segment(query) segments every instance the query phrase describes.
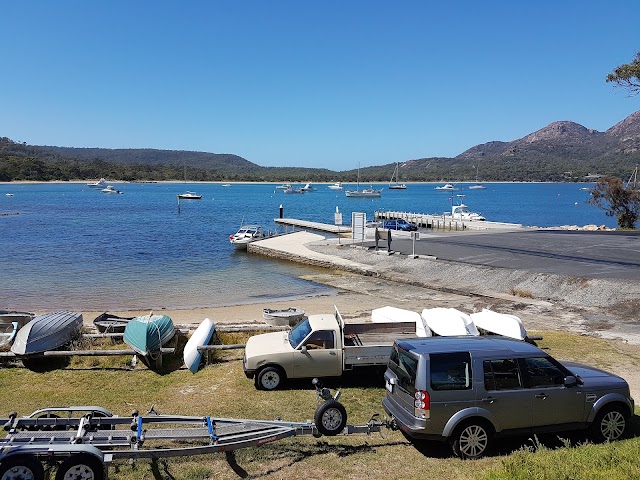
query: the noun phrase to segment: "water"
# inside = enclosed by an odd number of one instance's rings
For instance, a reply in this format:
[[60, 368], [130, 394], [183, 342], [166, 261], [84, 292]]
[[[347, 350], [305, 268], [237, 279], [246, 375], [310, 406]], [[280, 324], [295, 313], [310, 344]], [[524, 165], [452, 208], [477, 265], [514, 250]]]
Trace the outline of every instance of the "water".
[[[488, 185], [487, 190], [435, 191], [434, 184], [409, 184], [407, 190], [384, 190], [381, 199], [346, 198], [344, 194], [317, 184], [318, 191], [299, 195], [285, 195], [272, 184], [235, 184], [230, 187], [212, 184], [114, 184], [125, 195], [108, 195], [80, 184], [0, 184], [0, 213], [19, 213], [0, 217], [0, 307], [31, 310], [82, 309], [111, 310], [161, 308], [184, 308], [266, 302], [270, 299], [333, 293], [330, 288], [299, 279], [301, 275], [318, 272], [312, 268], [287, 262], [279, 262], [235, 251], [227, 239], [242, 224], [255, 223], [272, 230], [282, 204], [285, 217], [332, 223], [336, 205], [343, 214], [344, 224], [349, 223], [352, 211], [365, 212], [371, 219], [375, 210], [393, 210], [423, 213], [440, 213], [450, 210], [451, 198], [463, 193], [465, 203], [491, 220], [539, 226], [601, 224], [613, 227], [616, 221], [586, 202], [589, 192], [581, 191], [578, 184], [535, 184], [501, 183]], [[201, 201], [182, 201], [178, 212], [176, 194], [189, 189], [205, 196]]]

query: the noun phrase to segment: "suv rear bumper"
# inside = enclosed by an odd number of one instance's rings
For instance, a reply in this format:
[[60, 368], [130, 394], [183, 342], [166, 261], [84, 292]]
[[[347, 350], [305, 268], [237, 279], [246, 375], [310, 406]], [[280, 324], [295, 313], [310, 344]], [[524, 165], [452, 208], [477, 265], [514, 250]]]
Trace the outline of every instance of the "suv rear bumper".
[[396, 406], [394, 401], [385, 396], [382, 400], [383, 409], [391, 417], [397, 428], [410, 437], [414, 438], [441, 441], [446, 441], [446, 438], [439, 434], [429, 433], [428, 428], [429, 424], [428, 420], [421, 420], [408, 414], [402, 409]]

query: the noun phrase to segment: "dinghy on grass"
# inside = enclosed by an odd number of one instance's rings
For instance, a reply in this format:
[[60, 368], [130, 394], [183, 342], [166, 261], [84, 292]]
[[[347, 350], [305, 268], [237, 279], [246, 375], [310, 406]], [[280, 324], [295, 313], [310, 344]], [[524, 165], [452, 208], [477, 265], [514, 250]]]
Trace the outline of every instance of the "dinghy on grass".
[[11, 344], [15, 337], [19, 328], [18, 322], [12, 322], [9, 324], [0, 324], [0, 348], [6, 347], [6, 346]]
[[136, 353], [144, 357], [150, 356], [159, 353], [162, 346], [170, 340], [175, 334], [175, 329], [172, 319], [166, 315], [155, 315], [152, 312], [148, 315], [135, 317], [128, 322], [125, 328], [123, 339]]
[[71, 341], [80, 336], [83, 322], [82, 314], [75, 312], [61, 311], [37, 316], [18, 331], [11, 349], [14, 354], [21, 356], [35, 354], [57, 349], [70, 343]]
[[183, 354], [184, 362], [188, 369], [195, 374], [199, 369], [202, 358], [202, 352], [197, 348], [208, 344], [215, 330], [215, 324], [210, 319], [205, 318], [188, 340], [184, 348]]
[[444, 336], [459, 336], [463, 335], [472, 336], [478, 336], [479, 333], [470, 316], [460, 311], [453, 308], [439, 308], [424, 309], [421, 314], [422, 319], [435, 335]]
[[105, 312], [95, 318], [93, 322], [97, 329], [101, 333], [123, 333], [127, 325], [134, 317], [121, 317]]
[[514, 315], [498, 313], [484, 308], [481, 312], [473, 313], [470, 316], [477, 328], [483, 333], [499, 335], [524, 341], [527, 340], [527, 333], [519, 317]]

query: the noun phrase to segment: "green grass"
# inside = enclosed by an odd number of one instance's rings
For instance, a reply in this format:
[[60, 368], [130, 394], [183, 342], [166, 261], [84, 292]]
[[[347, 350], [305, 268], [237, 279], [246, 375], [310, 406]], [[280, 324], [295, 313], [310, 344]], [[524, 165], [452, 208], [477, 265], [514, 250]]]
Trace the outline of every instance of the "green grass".
[[[559, 441], [546, 441], [534, 450], [522, 447], [528, 440], [508, 441], [500, 447], [498, 455], [475, 461], [462, 461], [453, 457], [445, 445], [428, 445], [419, 449], [410, 444], [400, 433], [388, 431], [381, 435], [326, 438], [296, 438], [236, 451], [231, 465], [224, 454], [155, 461], [141, 460], [132, 465], [127, 462], [117, 462], [110, 470], [111, 479], [140, 479], [163, 478], [188, 479], [238, 479], [238, 472], [251, 478], [277, 479], [286, 478], [347, 478], [466, 479], [597, 479], [640, 478], [640, 471], [634, 460], [640, 450], [640, 429], [638, 417], [634, 417], [633, 434], [639, 437], [606, 445], [584, 445], [574, 442], [572, 448], [565, 448]], [[312, 419], [318, 402], [309, 381], [294, 382], [286, 390], [263, 392], [255, 390], [253, 383], [243, 375], [241, 363], [242, 350], [216, 352], [211, 363], [195, 375], [184, 368], [174, 369], [177, 359], [163, 375], [139, 366], [134, 369], [127, 368], [128, 358], [87, 359], [77, 358], [66, 369], [37, 373], [21, 368], [0, 368], [0, 418], [15, 409], [23, 416], [43, 406], [100, 405], [119, 415], [128, 416], [134, 408], [144, 413], [153, 403], [159, 413], [246, 418], [273, 419], [279, 416], [286, 420], [301, 421]], [[639, 355], [616, 349], [612, 342], [567, 334], [545, 332], [541, 345], [557, 356], [561, 352], [594, 364], [603, 361], [609, 364], [637, 362]], [[372, 414], [383, 412], [380, 402], [385, 392], [379, 378], [352, 373], [344, 378], [327, 381], [328, 386], [340, 389], [352, 424], [366, 423]], [[245, 343], [246, 334], [234, 334], [224, 338], [225, 343]]]

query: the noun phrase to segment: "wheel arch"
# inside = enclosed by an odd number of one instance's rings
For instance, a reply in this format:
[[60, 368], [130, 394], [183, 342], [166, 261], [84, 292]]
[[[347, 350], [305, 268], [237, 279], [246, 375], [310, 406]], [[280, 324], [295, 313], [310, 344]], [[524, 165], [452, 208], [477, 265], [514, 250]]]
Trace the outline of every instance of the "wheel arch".
[[620, 406], [625, 412], [628, 419], [633, 415], [633, 409], [627, 398], [623, 395], [615, 393], [607, 394], [599, 398], [594, 404], [587, 419], [587, 423], [592, 423], [599, 412], [604, 408], [608, 408], [614, 406]]
[[502, 429], [498, 420], [492, 413], [487, 410], [479, 408], [468, 408], [455, 413], [449, 420], [448, 420], [443, 430], [442, 435], [444, 437], [451, 437], [459, 425], [468, 421], [477, 419], [485, 423], [496, 433], [501, 431]]

